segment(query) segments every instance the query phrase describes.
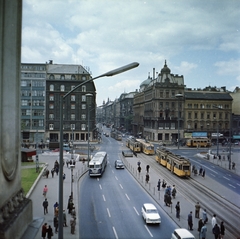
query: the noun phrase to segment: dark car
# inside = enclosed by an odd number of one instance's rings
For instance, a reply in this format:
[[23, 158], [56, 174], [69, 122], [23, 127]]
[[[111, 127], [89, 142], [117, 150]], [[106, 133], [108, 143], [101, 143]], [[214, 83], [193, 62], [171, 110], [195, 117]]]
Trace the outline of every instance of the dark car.
[[115, 161], [115, 168], [118, 169], [124, 169], [125, 167], [125, 166], [122, 161], [118, 159], [118, 160]]
[[109, 137], [109, 134], [107, 133], [104, 135], [107, 137]]

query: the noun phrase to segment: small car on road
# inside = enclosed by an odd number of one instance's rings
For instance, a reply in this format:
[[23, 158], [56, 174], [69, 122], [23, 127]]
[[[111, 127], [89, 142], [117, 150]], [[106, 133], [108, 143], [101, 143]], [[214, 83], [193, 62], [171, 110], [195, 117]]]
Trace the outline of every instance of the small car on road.
[[161, 218], [156, 207], [152, 204], [150, 203], [146, 203], [144, 204], [143, 205], [141, 211], [142, 212], [142, 216], [146, 223], [147, 224], [160, 224], [161, 222]]
[[125, 167], [122, 161], [122, 160], [119, 159], [115, 161], [115, 168], [118, 169], [124, 169]]

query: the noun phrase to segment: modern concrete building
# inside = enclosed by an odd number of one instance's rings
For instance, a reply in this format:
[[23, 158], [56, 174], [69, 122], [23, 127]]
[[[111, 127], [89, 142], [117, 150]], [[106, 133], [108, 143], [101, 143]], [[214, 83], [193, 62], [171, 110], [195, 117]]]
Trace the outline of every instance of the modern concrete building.
[[21, 125], [22, 139], [22, 143], [40, 143], [45, 137], [45, 99], [46, 87], [45, 89], [46, 83], [46, 64], [42, 64], [22, 63], [21, 66]]

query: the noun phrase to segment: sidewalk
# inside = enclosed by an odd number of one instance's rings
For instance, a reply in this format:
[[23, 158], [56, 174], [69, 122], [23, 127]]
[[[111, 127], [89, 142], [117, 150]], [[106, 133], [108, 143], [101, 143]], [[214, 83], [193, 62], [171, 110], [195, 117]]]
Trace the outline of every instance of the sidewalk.
[[[177, 224], [180, 228], [184, 228], [188, 229], [188, 223], [187, 221], [188, 215], [192, 210], [193, 214], [193, 229], [192, 233], [196, 239], [199, 238], [199, 232], [197, 231], [198, 225], [198, 220], [200, 219], [195, 218], [195, 206], [196, 202], [192, 202], [192, 201], [185, 197], [179, 192], [177, 187], [177, 195], [175, 199], [172, 199], [172, 207], [165, 206], [164, 199], [164, 191], [162, 187], [159, 192], [157, 188], [157, 184], [159, 177], [162, 182], [163, 178], [158, 174], [154, 168], [150, 168], [150, 182], [146, 185], [145, 179], [145, 175], [146, 171], [145, 171], [147, 163], [144, 160], [144, 158], [141, 158], [141, 154], [138, 154], [138, 157], [132, 156], [134, 157], [125, 157], [127, 158], [122, 157], [124, 163], [126, 167], [139, 183], [152, 197], [161, 207]], [[204, 179], [198, 176], [192, 178], [204, 185], [213, 185], [217, 183], [207, 175]], [[212, 216], [212, 212], [208, 212], [208, 220], [207, 227], [209, 238], [211, 238], [212, 231], [211, 220]], [[176, 213], [175, 206], [178, 200], [180, 203], [181, 211], [180, 215], [180, 219], [176, 219]], [[137, 162], [141, 159], [141, 165], [142, 171], [140, 175], [137, 170]], [[227, 231], [226, 230], [226, 238], [232, 238]], [[229, 190], [229, 195], [235, 194]], [[202, 215], [202, 208], [200, 211], [200, 218]], [[221, 195], [220, 188], [218, 193]], [[167, 178], [164, 179], [168, 182]], [[199, 156], [203, 157], [201, 154]], [[219, 225], [221, 223], [218, 221]], [[239, 169], [239, 167], [236, 168]]]
[[[25, 233], [22, 237], [22, 239], [37, 239], [42, 238], [41, 233], [41, 228], [44, 222], [52, 227], [54, 233], [53, 219], [54, 217], [54, 210], [53, 206], [58, 200], [59, 176], [55, 174], [52, 179], [51, 171], [48, 177], [49, 178], [43, 177], [41, 173], [30, 191], [27, 196], [32, 200], [33, 208], [33, 221]], [[67, 218], [67, 223], [68, 227], [64, 227], [63, 232], [64, 238], [79, 238], [79, 234], [78, 227], [76, 225], [75, 235], [72, 235], [70, 231], [70, 225], [69, 221], [71, 217], [67, 209], [68, 199], [71, 194], [71, 190], [73, 192], [73, 196], [75, 208], [76, 212], [78, 212], [78, 180], [83, 174], [87, 172], [87, 163], [77, 161], [74, 169], [73, 170], [73, 177], [74, 181], [71, 185], [71, 169], [67, 167], [66, 162], [63, 168], [63, 172], [66, 174], [66, 178], [63, 183], [64, 184], [63, 191], [63, 208], [65, 209]], [[52, 169], [55, 161], [59, 161], [59, 155], [50, 153], [44, 153], [41, 155], [39, 155], [39, 162], [47, 165], [42, 169], [42, 173], [45, 167], [47, 167], [50, 172]], [[45, 185], [49, 186], [48, 187], [48, 192], [46, 197], [49, 203], [48, 210], [48, 214], [44, 215], [43, 207], [42, 204], [45, 199], [42, 193]], [[64, 159], [71, 158], [71, 154], [64, 154]], [[56, 232], [52, 238], [58, 238], [58, 234]], [[77, 218], [77, 224], [78, 226], [78, 216]]]

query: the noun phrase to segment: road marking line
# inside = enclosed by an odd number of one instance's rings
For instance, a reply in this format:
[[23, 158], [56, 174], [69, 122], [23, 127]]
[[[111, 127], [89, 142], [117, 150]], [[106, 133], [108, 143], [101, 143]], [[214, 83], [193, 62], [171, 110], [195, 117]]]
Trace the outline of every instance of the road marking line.
[[99, 181], [99, 178], [97, 178], [97, 181]]
[[240, 186], [240, 184], [237, 183], [238, 186]]
[[230, 184], [227, 184], [231, 187], [236, 188], [236, 187]]
[[102, 191], [102, 187], [100, 183], [99, 186]]
[[111, 217], [111, 215], [109, 209], [107, 207], [108, 216]]
[[224, 176], [222, 177], [226, 179], [227, 180], [231, 180], [229, 179]]
[[105, 197], [106, 196], [102, 195], [104, 201], [106, 201]]
[[118, 179], [115, 175], [115, 179], [118, 180]]
[[211, 173], [212, 176], [215, 177], [217, 177], [215, 175]]
[[130, 199], [126, 193], [125, 195], [130, 202]]
[[153, 236], [147, 226], [145, 225], [146, 230], [147, 230], [151, 237], [153, 237]]
[[137, 215], [139, 216], [139, 214], [136, 208], [134, 207], [133, 207]]
[[119, 184], [122, 189], [123, 189], [123, 186], [120, 184]]
[[113, 231], [116, 239], [118, 239], [118, 236], [114, 227], [113, 226]]

